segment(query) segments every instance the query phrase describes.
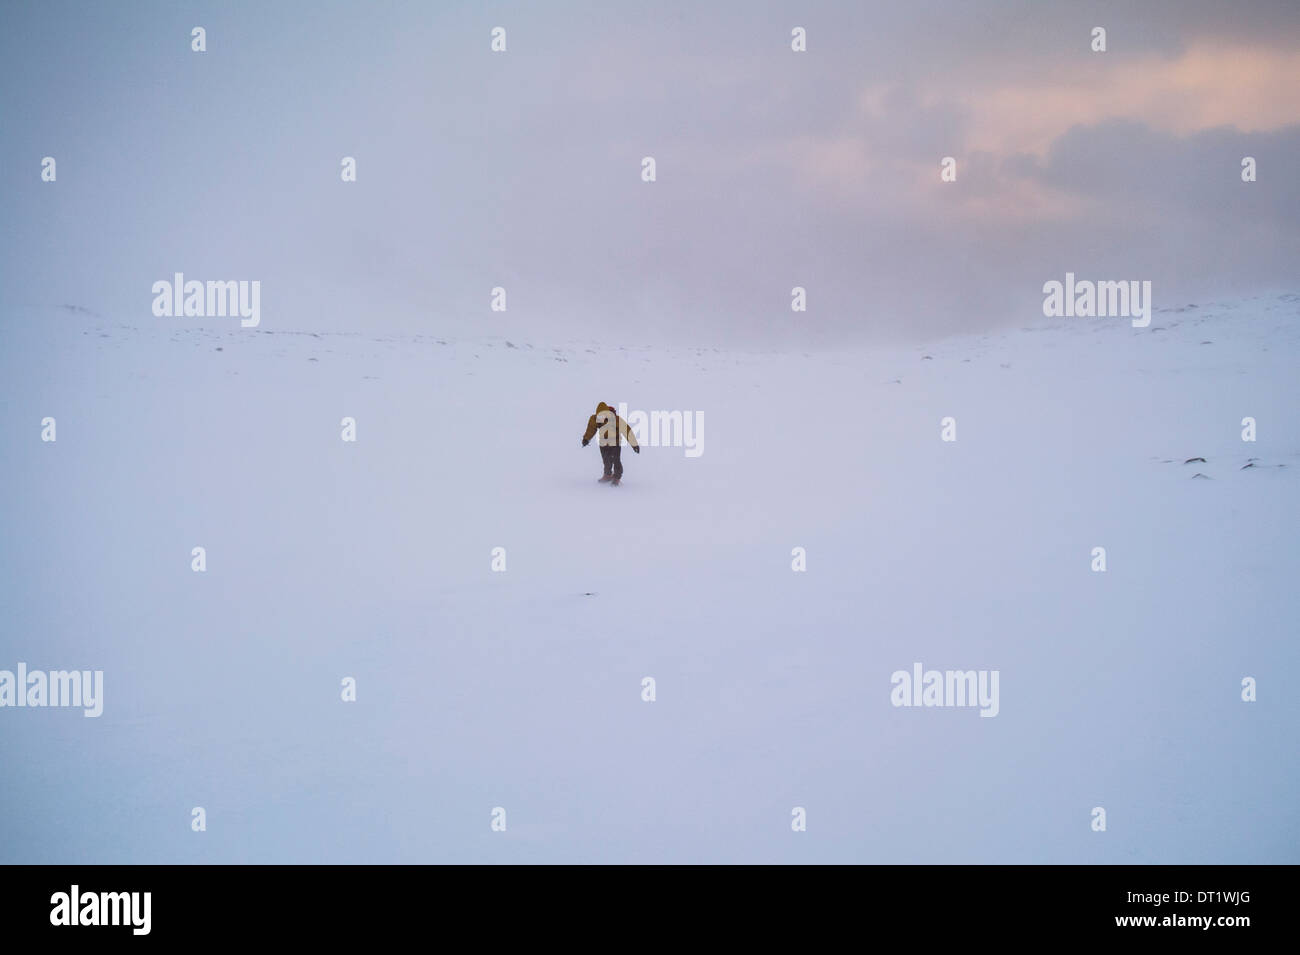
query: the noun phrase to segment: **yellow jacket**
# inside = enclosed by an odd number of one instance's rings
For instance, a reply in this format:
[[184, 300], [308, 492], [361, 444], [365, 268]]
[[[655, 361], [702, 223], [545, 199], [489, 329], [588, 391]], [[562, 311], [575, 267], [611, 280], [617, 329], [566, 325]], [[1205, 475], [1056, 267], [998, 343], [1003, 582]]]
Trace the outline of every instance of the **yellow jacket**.
[[599, 432], [598, 446], [618, 446], [623, 439], [634, 448], [640, 448], [633, 433], [624, 420], [619, 417], [612, 407], [603, 402], [597, 405], [596, 413], [590, 416], [582, 441], [585, 446]]

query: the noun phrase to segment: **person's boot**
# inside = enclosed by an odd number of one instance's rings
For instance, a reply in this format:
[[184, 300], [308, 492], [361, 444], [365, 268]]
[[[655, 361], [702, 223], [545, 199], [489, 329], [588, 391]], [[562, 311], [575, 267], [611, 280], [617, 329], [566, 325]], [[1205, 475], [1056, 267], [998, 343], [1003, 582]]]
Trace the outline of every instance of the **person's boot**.
[[610, 482], [614, 480], [612, 474], [605, 474], [599, 479], [599, 483]]
[[620, 477], [613, 477], [610, 481], [611, 486], [618, 486], [620, 483]]

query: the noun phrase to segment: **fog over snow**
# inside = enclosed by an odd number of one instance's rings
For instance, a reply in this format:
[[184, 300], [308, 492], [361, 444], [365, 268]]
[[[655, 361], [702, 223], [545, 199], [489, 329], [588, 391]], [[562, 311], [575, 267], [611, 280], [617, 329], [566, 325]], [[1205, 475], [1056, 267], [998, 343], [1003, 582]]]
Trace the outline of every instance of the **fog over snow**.
[[[0, 130], [0, 304], [76, 304], [125, 316], [146, 314], [150, 284], [179, 271], [200, 279], [260, 279], [267, 319], [280, 329], [519, 335], [543, 330], [619, 344], [796, 345], [910, 341], [1021, 324], [1039, 308], [1042, 284], [1069, 271], [1092, 278], [1150, 280], [1161, 305], [1292, 288], [1300, 247], [1300, 7], [1289, 0], [1228, 5], [1216, 0], [1074, 3], [754, 3], [736, 2], [595, 8], [584, 3], [326, 5], [298, 2], [219, 5], [30, 3], [7, 6], [0, 36], [0, 85], [11, 94]], [[57, 190], [38, 178], [42, 156], [59, 161]], [[509, 290], [508, 312], [486, 311], [491, 288]], [[808, 288], [808, 312], [791, 314], [792, 287]], [[1258, 181], [1241, 183], [1242, 156], [1259, 160]], [[507, 53], [490, 51], [490, 29], [507, 28]], [[356, 183], [339, 183], [343, 156], [356, 158]], [[1107, 52], [1090, 50], [1090, 30], [1107, 28]], [[207, 52], [190, 51], [190, 30], [206, 28]], [[943, 157], [957, 160], [956, 183], [938, 178]], [[806, 29], [807, 52], [791, 52], [792, 27]], [[656, 158], [657, 181], [641, 182], [641, 160]]]

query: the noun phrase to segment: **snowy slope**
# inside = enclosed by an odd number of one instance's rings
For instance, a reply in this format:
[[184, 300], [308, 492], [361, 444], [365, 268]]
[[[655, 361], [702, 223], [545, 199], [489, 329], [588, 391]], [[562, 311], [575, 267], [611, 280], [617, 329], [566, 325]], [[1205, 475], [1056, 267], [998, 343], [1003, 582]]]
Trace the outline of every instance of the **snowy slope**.
[[[1300, 862], [1296, 619], [1300, 565], [1300, 296], [1286, 295], [1160, 311], [1146, 330], [1115, 319], [1028, 319], [1022, 329], [907, 348], [815, 353], [759, 353], [495, 339], [377, 338], [178, 319], [116, 320], [77, 308], [33, 308], [0, 321], [0, 425], [3, 429], [0, 668], [103, 668], [104, 716], [54, 709], [0, 709], [0, 860], [7, 862]], [[599, 455], [578, 440], [597, 401], [704, 414], [703, 455], [657, 446], [624, 455], [625, 485], [598, 486]], [[892, 707], [890, 675], [913, 666], [1000, 671], [1000, 710]], [[207, 548], [207, 572], [190, 571], [192, 547]], [[1240, 701], [1244, 676], [1258, 680], [1258, 702]], [[43, 417], [57, 418], [57, 442], [39, 440]], [[1107, 832], [1090, 830], [1092, 807], [1106, 807]], [[206, 808], [207, 832], [190, 831], [193, 806]], [[358, 701], [340, 701], [342, 678], [356, 678]], [[1093, 547], [1106, 547], [1108, 571], [1091, 572]], [[794, 806], [807, 809], [807, 832], [790, 831]], [[1241, 441], [1243, 417], [1258, 420], [1258, 441]], [[358, 441], [339, 439], [344, 416], [356, 418]], [[939, 440], [943, 417], [956, 418], [957, 441]], [[491, 571], [492, 548], [506, 547], [507, 571]], [[807, 572], [790, 569], [795, 546], [807, 548]], [[507, 809], [507, 832], [489, 829], [496, 806]], [[657, 681], [656, 702], [640, 699], [644, 676]]]

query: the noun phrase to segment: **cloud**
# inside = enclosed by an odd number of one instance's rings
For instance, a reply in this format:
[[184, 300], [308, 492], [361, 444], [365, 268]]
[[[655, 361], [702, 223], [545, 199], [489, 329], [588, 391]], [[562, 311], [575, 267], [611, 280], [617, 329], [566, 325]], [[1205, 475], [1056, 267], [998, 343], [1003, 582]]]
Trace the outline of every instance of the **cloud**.
[[1119, 119], [1139, 120], [1155, 129], [1184, 134], [1226, 125], [1244, 132], [1271, 131], [1300, 122], [1300, 97], [1296, 96], [1296, 79], [1300, 74], [1300, 50], [1283, 51], [1257, 47], [1196, 45], [1172, 60], [1156, 56], [1110, 62], [1106, 53], [1096, 54], [1092, 68], [1067, 74], [1053, 74], [1042, 82], [978, 87], [952, 95], [932, 86], [924, 95], [937, 100], [949, 95], [969, 116], [965, 148], [1004, 154], [1020, 152], [1045, 153], [1050, 144], [1072, 127]]

